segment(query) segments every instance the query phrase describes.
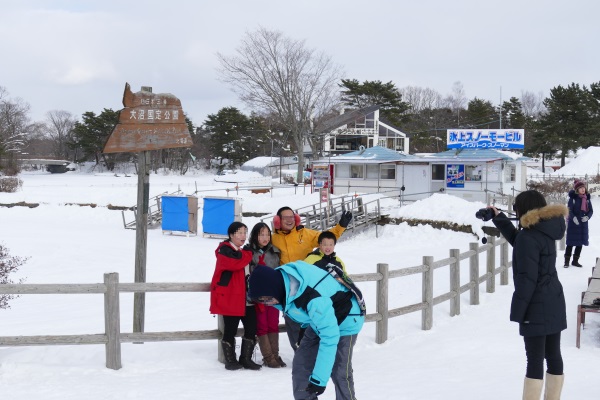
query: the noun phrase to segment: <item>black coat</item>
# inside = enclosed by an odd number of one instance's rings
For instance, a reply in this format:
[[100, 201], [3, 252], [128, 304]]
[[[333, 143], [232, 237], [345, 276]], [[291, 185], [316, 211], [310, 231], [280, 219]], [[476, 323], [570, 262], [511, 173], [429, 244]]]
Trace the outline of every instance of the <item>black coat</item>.
[[521, 229], [516, 229], [509, 219], [502, 212], [493, 219], [494, 224], [498, 227], [502, 234], [513, 247], [513, 279], [515, 288], [512, 298], [510, 316], [510, 320], [519, 323], [521, 336], [539, 336], [557, 333], [567, 328], [566, 309], [563, 288], [558, 278], [556, 267], [556, 241], [563, 237], [566, 228], [565, 217], [568, 213], [567, 207], [563, 205], [550, 205], [539, 209], [531, 210], [520, 218]]
[[[574, 190], [571, 190], [568, 195], [569, 198], [568, 203], [569, 212], [568, 221], [568, 226], [566, 238], [566, 244], [570, 246], [589, 246], [589, 240], [588, 221], [582, 221], [582, 217], [587, 216], [589, 220], [593, 214], [593, 209], [589, 193], [586, 193], [586, 198], [588, 211], [584, 212], [581, 210], [582, 200]], [[577, 217], [579, 224], [575, 224], [572, 217]]]

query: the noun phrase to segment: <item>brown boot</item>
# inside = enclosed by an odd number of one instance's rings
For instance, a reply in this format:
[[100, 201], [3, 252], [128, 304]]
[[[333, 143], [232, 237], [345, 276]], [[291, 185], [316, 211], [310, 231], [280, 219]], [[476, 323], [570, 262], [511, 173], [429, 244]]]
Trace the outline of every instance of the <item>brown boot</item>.
[[261, 353], [263, 357], [263, 362], [267, 367], [272, 368], [279, 368], [280, 366], [275, 357], [273, 353], [270, 341], [268, 335], [258, 336], [258, 342]]
[[273, 355], [278, 363], [280, 367], [286, 367], [287, 365], [282, 359], [279, 355], [279, 333], [269, 333], [267, 335], [269, 339], [271, 348]]

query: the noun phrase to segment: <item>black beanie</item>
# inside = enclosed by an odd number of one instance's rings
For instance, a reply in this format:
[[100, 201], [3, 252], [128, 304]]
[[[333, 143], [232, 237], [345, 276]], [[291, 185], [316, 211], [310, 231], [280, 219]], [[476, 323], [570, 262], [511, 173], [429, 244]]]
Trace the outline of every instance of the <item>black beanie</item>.
[[249, 282], [249, 296], [252, 300], [260, 297], [267, 296], [274, 297], [281, 304], [285, 304], [285, 286], [282, 274], [278, 270], [262, 265], [258, 265], [250, 275]]

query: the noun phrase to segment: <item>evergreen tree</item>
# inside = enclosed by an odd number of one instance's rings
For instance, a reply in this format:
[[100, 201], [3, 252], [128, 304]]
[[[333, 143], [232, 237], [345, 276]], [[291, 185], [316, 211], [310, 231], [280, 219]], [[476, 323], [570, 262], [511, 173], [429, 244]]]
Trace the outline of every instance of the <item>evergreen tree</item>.
[[509, 101], [505, 101], [502, 105], [502, 128], [509, 129], [526, 129], [527, 119], [522, 109], [522, 105], [519, 99], [515, 97], [511, 97]]
[[467, 110], [463, 118], [463, 125], [470, 128], [489, 129], [498, 128], [498, 117], [493, 106], [490, 101], [480, 99], [476, 97], [473, 100], [469, 101]]
[[217, 114], [210, 114], [204, 124], [204, 128], [208, 133], [210, 138], [209, 142], [210, 154], [211, 158], [219, 160], [219, 165], [223, 168], [226, 164], [230, 168], [234, 168], [255, 157], [262, 151], [262, 147], [266, 138], [266, 134], [260, 117], [254, 116], [248, 117], [242, 113], [235, 107], [222, 108]]
[[68, 145], [74, 149], [80, 149], [82, 155], [78, 161], [90, 159], [94, 159], [98, 165], [101, 158], [104, 162], [106, 167], [112, 171], [114, 167], [117, 154], [102, 154], [105, 143], [112, 132], [119, 119], [119, 113], [110, 109], [105, 108], [98, 116], [93, 112], [85, 112], [82, 116], [82, 122], [76, 122], [73, 131], [73, 136]]
[[594, 144], [597, 140], [592, 130], [595, 122], [592, 111], [592, 107], [595, 101], [594, 96], [585, 86], [581, 87], [577, 84], [573, 83], [565, 88], [559, 85], [551, 90], [550, 97], [543, 100], [548, 112], [541, 118], [541, 128], [537, 135], [544, 135], [546, 138], [536, 138], [536, 142], [546, 142], [548, 137], [551, 141], [561, 153], [561, 165], [565, 165], [565, 159], [569, 152], [584, 147]]
[[398, 127], [403, 122], [408, 120], [406, 113], [410, 107], [408, 103], [402, 101], [402, 96], [400, 92], [392, 82], [384, 83], [380, 81], [366, 81], [361, 84], [357, 79], [342, 79], [340, 87], [344, 88], [341, 92], [341, 102], [347, 106], [354, 108], [362, 108], [374, 105], [379, 105], [381, 115], [385, 118], [389, 120], [391, 124]]

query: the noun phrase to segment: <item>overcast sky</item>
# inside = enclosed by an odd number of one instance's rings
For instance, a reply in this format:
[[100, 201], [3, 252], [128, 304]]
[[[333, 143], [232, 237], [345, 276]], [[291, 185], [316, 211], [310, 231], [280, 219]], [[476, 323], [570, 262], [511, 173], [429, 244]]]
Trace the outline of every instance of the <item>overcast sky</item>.
[[202, 124], [208, 115], [216, 113], [223, 107], [234, 106], [249, 112], [229, 88], [217, 79], [217, 52], [232, 56], [246, 31], [253, 31], [259, 26], [280, 31], [291, 38], [306, 41], [306, 46], [329, 54], [350, 79], [391, 81], [399, 88], [410, 85], [435, 89], [444, 96], [450, 94], [454, 81], [462, 82], [468, 100], [477, 97], [496, 104], [513, 96], [520, 97], [522, 91], [541, 92], [545, 98], [553, 87], [574, 82], [585, 85], [600, 81], [600, 53], [598, 49], [600, 0], [506, 0], [502, 1], [470, 0], [424, 0], [418, 1], [384, 0], [357, 1], [353, 0], [210, 0], [117, 1], [111, 0], [1, 0], [0, 5], [0, 85], [6, 88], [12, 98], [19, 97], [30, 104], [32, 121], [42, 120], [49, 110], [66, 110], [78, 117], [86, 111], [101, 112], [104, 107], [120, 110], [125, 81], [137, 92], [141, 86], [152, 86], [155, 93], [171, 93], [180, 98], [184, 110], [196, 125]]

